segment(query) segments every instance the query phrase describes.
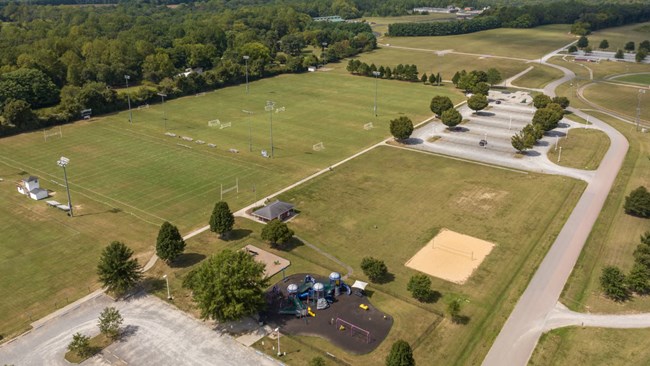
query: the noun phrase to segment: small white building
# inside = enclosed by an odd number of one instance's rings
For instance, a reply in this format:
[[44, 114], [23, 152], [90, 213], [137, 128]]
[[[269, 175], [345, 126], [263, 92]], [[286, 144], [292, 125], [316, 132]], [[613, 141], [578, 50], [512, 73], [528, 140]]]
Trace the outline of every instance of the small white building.
[[39, 200], [48, 197], [48, 193], [46, 189], [41, 189], [38, 178], [34, 176], [29, 177], [21, 180], [17, 185], [17, 189], [20, 194], [26, 195], [35, 200]]

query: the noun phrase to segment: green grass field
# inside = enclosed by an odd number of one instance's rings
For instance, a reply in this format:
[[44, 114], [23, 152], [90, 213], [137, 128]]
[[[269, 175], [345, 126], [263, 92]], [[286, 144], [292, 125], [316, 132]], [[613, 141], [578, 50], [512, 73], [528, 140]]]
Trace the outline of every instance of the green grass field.
[[426, 15], [414, 15], [390, 17], [368, 17], [364, 18], [366, 22], [370, 24], [373, 31], [384, 35], [388, 30], [388, 24], [412, 22], [416, 23], [425, 22], [445, 21], [456, 20], [456, 14], [434, 13]]
[[525, 74], [513, 81], [512, 84], [515, 86], [527, 88], [541, 89], [542, 88], [552, 81], [560, 78], [564, 75], [561, 71], [551, 67], [542, 65], [534, 65], [532, 70], [529, 71]]
[[650, 335], [650, 329], [619, 329], [585, 328], [572, 327], [554, 330], [542, 336], [528, 366], [551, 366], [586, 365], [595, 366], [618, 365], [650, 365], [650, 354], [647, 350], [647, 339]]
[[650, 84], [650, 73], [646, 73], [644, 74], [638, 74], [622, 76], [614, 78], [615, 81], [624, 82], [628, 83], [635, 84], [646, 87]]
[[[359, 55], [358, 59], [369, 64], [374, 63], [378, 67], [382, 65], [387, 66], [395, 67], [399, 64], [417, 64], [420, 77], [425, 72], [428, 76], [432, 73], [440, 73], [444, 80], [451, 80], [455, 73], [464, 69], [468, 71], [475, 70], [481, 70], [485, 71], [490, 68], [495, 68], [500, 71], [503, 79], [507, 78], [516, 74], [528, 67], [523, 61], [503, 59], [487, 58], [468, 55], [447, 54], [443, 56], [439, 56], [434, 53], [427, 51], [409, 50], [386, 47]], [[334, 66], [334, 71], [342, 73], [349, 73], [345, 70], [346, 64], [342, 63]], [[426, 85], [426, 91], [436, 92], [439, 88]], [[454, 86], [448, 86], [450, 89]]]
[[600, 42], [604, 39], [608, 40], [609, 46], [608, 51], [615, 51], [618, 49], [623, 49], [626, 43], [632, 40], [638, 48], [639, 43], [645, 40], [650, 40], [650, 22], [645, 23], [640, 23], [606, 29], [593, 32], [591, 35], [587, 36], [590, 44], [594, 50], [598, 48]]
[[[550, 161], [557, 163], [559, 165], [573, 168], [589, 170], [596, 170], [605, 154], [609, 148], [610, 144], [609, 138], [603, 132], [593, 129], [576, 128], [569, 131], [569, 138], [561, 138], [558, 143], [557, 146], [562, 148], [560, 158], [560, 162], [557, 162], [559, 153], [559, 149], [551, 148], [547, 155]], [[552, 145], [555, 146], [555, 141]]]
[[380, 43], [388, 43], [392, 46], [413, 47], [434, 50], [444, 50], [451, 49], [455, 51], [476, 54], [484, 54], [525, 59], [533, 59], [538, 58], [575, 40], [574, 36], [568, 33], [570, 29], [570, 25], [549, 25], [528, 29], [520, 29], [502, 28], [461, 35], [430, 37], [384, 37], [380, 39]]
[[[249, 97], [245, 98], [245, 86], [228, 88], [198, 96], [164, 102], [168, 131], [217, 144], [217, 148], [164, 136], [163, 105], [133, 111], [134, 123], [129, 125], [127, 112], [62, 126], [63, 138], [51, 137], [45, 143], [42, 131], [0, 139], [0, 193], [5, 204], [0, 210], [0, 219], [7, 237], [0, 245], [0, 297], [7, 299], [0, 306], [0, 333], [6, 337], [26, 327], [30, 317], [35, 320], [96, 288], [94, 268], [101, 249], [112, 240], [123, 240], [147, 261], [152, 252], [158, 227], [165, 220], [172, 222], [184, 233], [207, 224], [212, 207], [220, 198], [220, 184], [230, 188], [239, 179], [239, 194], [233, 191], [223, 196], [235, 210], [330, 165], [388, 136], [387, 121], [405, 113], [416, 122], [430, 116], [429, 102], [434, 92], [419, 85], [394, 81], [379, 81], [379, 118], [372, 117], [375, 80], [334, 73], [319, 72], [301, 75], [288, 75], [251, 83]], [[43, 187], [55, 191], [54, 199], [66, 203], [62, 169], [55, 163], [61, 155], [72, 160], [67, 170], [76, 217], [68, 220], [59, 210], [47, 208], [44, 202], [29, 201], [17, 193], [14, 183], [23, 177], [20, 173], [39, 176]], [[269, 149], [269, 112], [263, 111], [267, 99], [275, 100], [278, 107], [286, 107], [284, 112], [272, 112], [275, 153], [274, 160], [260, 157], [260, 149]], [[254, 152], [248, 152], [249, 122], [242, 108], [255, 112], [250, 119]], [[207, 121], [217, 119], [232, 123], [232, 128], [208, 128]], [[435, 93], [449, 95], [456, 103], [461, 100], [459, 93], [450, 88]], [[323, 141], [326, 150], [313, 151], [312, 145]], [[364, 131], [363, 125], [371, 120], [376, 128]], [[231, 148], [238, 149], [239, 153], [227, 152]]]
[[[619, 85], [605, 84], [600, 83], [585, 88], [583, 95], [590, 101], [610, 110], [628, 117], [633, 120], [636, 118], [636, 112], [638, 101], [639, 88]], [[646, 94], [641, 94], [641, 112], [640, 116], [643, 121], [650, 121], [650, 94], [646, 92]]]
[[[433, 278], [433, 288], [447, 296], [434, 304], [420, 304], [423, 308], [435, 313], [444, 313], [446, 299], [453, 294], [469, 299], [470, 303], [462, 311], [472, 319], [468, 326], [458, 326], [446, 321], [437, 326], [433, 334], [420, 340], [415, 352], [419, 362], [426, 364], [465, 364], [480, 361], [534, 269], [563, 223], [584, 187], [582, 183], [561, 177], [519, 173], [445, 159], [426, 154], [385, 147], [374, 150], [327, 174], [283, 194], [280, 198], [294, 203], [301, 212], [289, 225], [304, 239], [326, 250], [354, 268], [354, 278], [366, 279], [359, 267], [362, 256], [372, 255], [385, 260], [395, 280], [383, 285], [373, 285], [373, 289], [409, 303], [413, 302], [406, 290], [407, 279], [414, 273], [403, 264], [441, 228], [446, 228], [497, 243], [496, 248], [466, 285], [461, 286]], [[373, 353], [367, 356], [350, 358], [356, 363], [374, 364], [381, 361], [385, 354]], [[407, 330], [420, 324], [422, 320], [414, 319]], [[313, 253], [306, 253], [304, 257], [313, 259]], [[291, 251], [300, 253], [303, 246]], [[532, 205], [539, 208], [531, 212]], [[516, 186], [507, 182], [517, 181]]]

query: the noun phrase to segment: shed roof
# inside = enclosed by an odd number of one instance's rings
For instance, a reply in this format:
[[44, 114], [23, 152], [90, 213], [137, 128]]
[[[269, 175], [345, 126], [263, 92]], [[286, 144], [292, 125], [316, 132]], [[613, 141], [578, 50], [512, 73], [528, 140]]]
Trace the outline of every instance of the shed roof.
[[37, 181], [38, 179], [38, 178], [34, 176], [30, 176], [27, 178], [21, 180], [24, 182], [28, 182]]
[[276, 218], [285, 213], [293, 209], [295, 205], [277, 200], [275, 202], [268, 204], [268, 205], [253, 212], [253, 215], [269, 220]]

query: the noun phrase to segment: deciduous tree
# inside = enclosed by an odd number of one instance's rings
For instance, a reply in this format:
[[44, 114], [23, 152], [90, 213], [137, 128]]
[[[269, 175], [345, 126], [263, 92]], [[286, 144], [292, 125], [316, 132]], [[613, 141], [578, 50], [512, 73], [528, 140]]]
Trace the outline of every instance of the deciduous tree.
[[604, 39], [600, 42], [599, 47], [600, 49], [605, 50], [609, 48], [609, 45], [608, 40]]
[[451, 129], [453, 129], [459, 124], [462, 122], [462, 115], [454, 108], [450, 108], [442, 113], [441, 117], [441, 121], [447, 126]]
[[132, 258], [133, 251], [123, 243], [118, 241], [113, 241], [109, 246], [105, 247], [101, 254], [97, 272], [99, 276], [99, 280], [108, 291], [120, 296], [135, 285], [141, 279], [142, 275], [141, 268], [137, 260]]
[[453, 104], [450, 98], [446, 96], [441, 96], [437, 95], [439, 96], [435, 96], [431, 99], [430, 106], [431, 111], [437, 116], [441, 116], [443, 112], [449, 109], [453, 108]]
[[389, 353], [386, 359], [386, 366], [414, 366], [416, 365], [415, 361], [411, 347], [408, 342], [400, 339], [393, 344]]
[[80, 358], [84, 358], [90, 355], [91, 351], [90, 342], [90, 337], [77, 332], [73, 336], [72, 341], [68, 344], [67, 349], [72, 352], [76, 353]]
[[473, 94], [467, 101], [468, 107], [473, 110], [474, 110], [474, 113], [484, 109], [488, 106], [488, 101], [486, 96], [482, 94]]
[[269, 241], [272, 247], [280, 246], [286, 243], [292, 238], [294, 234], [293, 230], [288, 228], [287, 224], [277, 219], [273, 219], [264, 226], [261, 233], [261, 239]]
[[236, 320], [248, 315], [254, 314], [266, 307], [265, 290], [268, 285], [268, 281], [265, 277], [264, 272], [265, 265], [254, 260], [252, 256], [243, 251], [232, 251], [227, 249], [209, 258], [189, 273], [183, 285], [191, 289], [195, 301], [204, 319], [210, 318], [220, 321], [227, 321]]
[[186, 245], [177, 227], [166, 221], [161, 225], [156, 242], [156, 253], [158, 257], [168, 263], [173, 262], [184, 250]]
[[364, 257], [361, 262], [360, 266], [365, 275], [373, 282], [381, 282], [386, 276], [388, 272], [387, 267], [383, 261], [372, 257]]
[[624, 59], [624, 54], [623, 50], [619, 49], [617, 49], [617, 50], [614, 57], [617, 59]]
[[486, 73], [487, 75], [487, 82], [492, 86], [501, 82], [502, 81], [502, 77], [499, 71], [495, 68], [489, 68]]
[[106, 307], [101, 313], [98, 322], [98, 326], [101, 333], [105, 335], [109, 338], [114, 340], [119, 338], [120, 332], [120, 327], [123, 322], [123, 319], [120, 313], [116, 308], [112, 307]]
[[625, 43], [624, 48], [625, 51], [631, 52], [635, 50], [635, 43], [632, 41], [628, 41], [630, 42]]
[[397, 118], [390, 121], [390, 132], [396, 140], [404, 140], [408, 139], [411, 135], [414, 128], [411, 119], [405, 116], [401, 116]]
[[215, 204], [209, 223], [211, 231], [219, 234], [220, 237], [224, 237], [226, 233], [232, 230], [235, 221], [234, 216], [230, 210], [226, 201], [220, 201]]
[[644, 186], [640, 186], [632, 191], [625, 199], [624, 209], [627, 214], [644, 218], [650, 218], [650, 193]]
[[640, 263], [635, 263], [629, 274], [626, 277], [626, 283], [628, 288], [632, 291], [638, 294], [643, 295], [647, 294], [650, 290], [650, 275], [648, 267]]
[[533, 103], [534, 107], [538, 109], [546, 107], [546, 106], [552, 102], [552, 98], [544, 94], [539, 94], [533, 97]]
[[411, 293], [414, 298], [421, 302], [428, 301], [430, 298], [432, 293], [431, 286], [431, 281], [429, 277], [423, 274], [416, 274], [411, 277], [407, 285], [407, 290]]
[[581, 36], [577, 42], [577, 47], [580, 48], [584, 48], [588, 46], [589, 44], [588, 38], [583, 35], [584, 36]]

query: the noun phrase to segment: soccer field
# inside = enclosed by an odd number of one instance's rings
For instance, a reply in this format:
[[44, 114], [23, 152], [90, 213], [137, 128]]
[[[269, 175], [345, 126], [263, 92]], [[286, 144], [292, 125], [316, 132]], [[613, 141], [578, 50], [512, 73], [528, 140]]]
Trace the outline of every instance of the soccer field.
[[[374, 117], [375, 80], [326, 72], [286, 75], [251, 83], [248, 97], [244, 85], [222, 89], [199, 97], [192, 96], [133, 111], [133, 124], [128, 123], [128, 111], [62, 126], [62, 136], [45, 137], [41, 131], [0, 139], [0, 203], [0, 227], [5, 235], [0, 243], [0, 298], [11, 299], [0, 303], [0, 334], [8, 337], [37, 319], [97, 288], [94, 268], [101, 249], [113, 240], [121, 240], [134, 249], [142, 264], [151, 256], [158, 228], [164, 220], [172, 222], [184, 233], [207, 224], [213, 204], [221, 198], [221, 189], [233, 188], [238, 181], [239, 191], [233, 190], [222, 196], [234, 211], [388, 137], [389, 120], [405, 114], [417, 122], [430, 116], [429, 103], [434, 91], [420, 84], [381, 80], [377, 82], [378, 118]], [[67, 173], [76, 217], [68, 219], [63, 212], [19, 195], [14, 183], [29, 175], [39, 176], [42, 187], [51, 191], [54, 199], [62, 203], [67, 202], [62, 169], [56, 163], [61, 155], [70, 158]], [[270, 119], [272, 115], [275, 158], [262, 158], [261, 149], [270, 152]], [[449, 95], [455, 103], [461, 100], [460, 94], [450, 88], [435, 92]], [[218, 119], [231, 128], [208, 127], [208, 121]], [[193, 141], [164, 135], [166, 122], [168, 132], [191, 137]], [[277, 102], [273, 111], [264, 111], [267, 99]], [[314, 151], [312, 146], [323, 142], [324, 150]], [[252, 137], [252, 152], [249, 152], [249, 137]], [[375, 128], [363, 129], [371, 121]], [[254, 112], [250, 116], [243, 109]]]

